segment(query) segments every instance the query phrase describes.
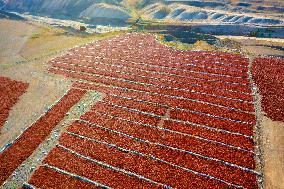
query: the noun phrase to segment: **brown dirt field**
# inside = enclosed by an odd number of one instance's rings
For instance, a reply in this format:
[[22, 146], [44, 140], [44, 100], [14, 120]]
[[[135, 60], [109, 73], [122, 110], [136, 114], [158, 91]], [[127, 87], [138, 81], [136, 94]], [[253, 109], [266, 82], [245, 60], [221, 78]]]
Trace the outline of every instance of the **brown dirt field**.
[[278, 122], [274, 121], [264, 116], [263, 115], [261, 127], [262, 128], [264, 153], [264, 168], [265, 184], [265, 188], [268, 189], [280, 189], [284, 188], [284, 179], [283, 175], [284, 171], [284, 123], [282, 122]]
[[1, 48], [0, 52], [1, 58], [0, 71], [0, 75], [11, 78], [12, 79], [29, 83], [29, 86], [26, 93], [22, 95], [20, 99], [12, 109], [9, 114], [8, 121], [3, 127], [1, 131], [0, 148], [1, 148], [6, 144], [12, 141], [26, 128], [38, 119], [40, 115], [44, 113], [47, 107], [51, 106], [54, 102], [56, 100], [62, 96], [68, 88], [70, 83], [62, 77], [54, 76], [45, 72], [46, 69], [43, 63], [47, 60], [46, 59], [38, 60], [40, 61], [29, 62], [22, 64], [17, 64], [16, 61], [23, 60], [21, 52], [24, 52], [25, 47], [29, 39], [38, 28], [39, 30], [39, 26], [29, 24], [24, 22], [8, 20], [0, 20], [0, 34], [1, 38], [0, 43]]
[[0, 64], [2, 67], [4, 63], [6, 64], [12, 61], [16, 61], [17, 59], [21, 59], [20, 55], [19, 53], [25, 44], [31, 34], [35, 31], [36, 27], [29, 24], [27, 24], [21, 21], [16, 21], [4, 19], [1, 19], [0, 22]]
[[260, 46], [254, 45], [249, 45], [247, 46], [243, 46], [243, 50], [250, 52], [256, 55], [270, 55], [279, 56], [283, 56], [283, 51], [273, 49], [269, 47]]
[[241, 48], [244, 53], [251, 55], [257, 55], [255, 56], [262, 55], [266, 55], [283, 56], [284, 54], [284, 52], [283, 51], [271, 48], [268, 46], [277, 46], [284, 47], [284, 39], [264, 38], [247, 37], [241, 36], [216, 36], [217, 38], [224, 39], [228, 39], [232, 40], [241, 44]]

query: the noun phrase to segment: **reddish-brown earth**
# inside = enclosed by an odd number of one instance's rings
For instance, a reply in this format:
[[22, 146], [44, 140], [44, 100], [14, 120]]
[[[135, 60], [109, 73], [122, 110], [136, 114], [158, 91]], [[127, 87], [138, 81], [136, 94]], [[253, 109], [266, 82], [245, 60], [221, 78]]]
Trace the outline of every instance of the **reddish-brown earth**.
[[[259, 174], [255, 169], [256, 165], [254, 148], [253, 133], [255, 122], [254, 108], [252, 92], [248, 74], [248, 60], [240, 55], [226, 53], [179, 51], [164, 46], [156, 42], [154, 36], [142, 34], [130, 34], [88, 44], [72, 49], [66, 55], [50, 60], [50, 72], [75, 79], [74, 88], [89, 90], [95, 90], [106, 94], [105, 98], [93, 105], [90, 110], [69, 126], [59, 139], [59, 143], [46, 157], [42, 166], [33, 175], [29, 183], [37, 187], [49, 186], [52, 178], [56, 184], [60, 178], [71, 179], [69, 187], [73, 186], [79, 176], [108, 187], [117, 188], [158, 188], [162, 187], [189, 188], [258, 188], [257, 178]], [[57, 169], [66, 171], [66, 176], [58, 173], [49, 175]], [[81, 188], [88, 188], [87, 184], [80, 183]], [[41, 177], [42, 172], [47, 172], [47, 177]]]
[[[15, 81], [5, 77], [0, 77], [0, 131], [2, 126], [3, 126], [9, 115], [9, 111], [18, 100], [21, 95], [25, 92], [28, 86], [28, 84], [21, 82]], [[1, 130], [0, 132], [1, 134]]]
[[22, 162], [28, 158], [39, 145], [41, 143], [42, 143], [56, 125], [63, 119], [65, 115], [71, 107], [79, 101], [86, 92], [85, 90], [75, 89], [71, 89], [68, 93], [43, 116], [36, 122], [32, 125], [25, 131], [21, 135], [13, 144], [0, 154], [0, 185], [5, 181]]
[[284, 71], [283, 73], [284, 67], [284, 60], [276, 58], [256, 58], [253, 63], [252, 74], [253, 72], [253, 78], [260, 90], [260, 94], [262, 95], [262, 108], [265, 113], [267, 113], [268, 117], [275, 121], [280, 121], [284, 122]]

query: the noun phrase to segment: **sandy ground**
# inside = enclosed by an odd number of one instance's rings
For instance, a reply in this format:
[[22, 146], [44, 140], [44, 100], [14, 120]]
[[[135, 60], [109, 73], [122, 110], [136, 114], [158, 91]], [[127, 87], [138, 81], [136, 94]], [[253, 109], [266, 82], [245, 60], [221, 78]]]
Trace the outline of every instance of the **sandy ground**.
[[7, 20], [0, 20], [0, 55], [1, 59], [0, 70], [0, 75], [11, 78], [12, 79], [29, 83], [29, 86], [27, 92], [21, 96], [19, 101], [12, 109], [9, 114], [8, 120], [1, 130], [0, 145], [0, 149], [9, 142], [13, 141], [25, 129], [38, 119], [40, 115], [44, 113], [56, 100], [60, 98], [69, 87], [71, 81], [68, 81], [62, 77], [49, 74], [46, 71], [45, 59], [41, 59], [40, 61], [25, 62], [24, 64], [18, 64], [17, 61], [22, 60], [22, 53], [25, 48], [28, 39], [39, 27], [22, 22]]
[[265, 180], [264, 184], [266, 189], [283, 189], [284, 187], [284, 179], [283, 175], [284, 171], [284, 124], [283, 122], [279, 122], [273, 121], [267, 117], [263, 116], [261, 126], [263, 136], [264, 154], [264, 172]]
[[0, 64], [2, 64], [19, 59], [20, 57], [19, 51], [22, 49], [30, 35], [37, 28], [33, 26], [20, 21], [15, 21], [3, 19], [1, 19], [0, 24]]
[[249, 46], [244, 46], [241, 48], [245, 51], [253, 53], [253, 54], [258, 56], [259, 55], [276, 56], [284, 56], [284, 52], [279, 50], [271, 49], [273, 48], [268, 47], [253, 45], [247, 45]]
[[257, 56], [260, 55], [267, 55], [272, 56], [270, 55], [277, 56], [284, 56], [284, 51], [279, 50], [268, 47], [269, 46], [277, 46], [284, 47], [284, 39], [280, 39], [262, 38], [249, 37], [241, 36], [215, 36], [218, 37], [220, 39], [225, 39], [227, 38], [237, 42], [241, 44], [242, 48], [243, 51], [249, 54], [252, 54]]

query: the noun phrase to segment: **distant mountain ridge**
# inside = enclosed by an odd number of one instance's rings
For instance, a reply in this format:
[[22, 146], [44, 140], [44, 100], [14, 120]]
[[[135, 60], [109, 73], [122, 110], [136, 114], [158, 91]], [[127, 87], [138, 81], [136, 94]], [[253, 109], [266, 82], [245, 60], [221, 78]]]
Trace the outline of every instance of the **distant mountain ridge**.
[[13, 11], [23, 13], [27, 12], [28, 13], [38, 15], [65, 19], [82, 20], [89, 21], [93, 19], [97, 21], [98, 19], [119, 20], [124, 22], [133, 16], [133, 10], [137, 11], [136, 17], [138, 15], [148, 20], [155, 20], [177, 22], [196, 22], [232, 24], [246, 24], [269, 25], [282, 25], [284, 18], [279, 12], [283, 11], [284, 4], [276, 0], [0, 0], [0, 8], [6, 11]]
[[117, 19], [126, 20], [131, 17], [128, 12], [121, 3], [121, 0], [0, 0], [0, 4], [2, 9], [10, 11], [22, 12], [26, 12], [39, 15], [50, 16], [61, 18], [67, 18], [76, 19], [84, 17], [91, 18], [110, 18]]
[[[207, 7], [207, 5], [211, 5], [207, 2], [205, 3], [203, 8], [200, 3], [196, 6], [188, 5], [189, 3], [176, 2], [172, 2], [165, 5], [164, 3], [154, 3], [144, 6], [143, 11], [144, 18], [148, 19], [152, 19], [164, 21], [175, 22], [201, 22], [205, 23], [228, 24], [244, 24], [267, 25], [278, 25], [283, 24], [283, 18], [274, 16], [269, 14], [264, 14], [248, 12], [244, 11], [245, 12], [230, 9], [226, 10], [221, 7], [216, 8], [215, 6], [211, 6]], [[214, 5], [217, 5], [218, 5], [216, 1]], [[226, 3], [224, 6], [228, 6]]]

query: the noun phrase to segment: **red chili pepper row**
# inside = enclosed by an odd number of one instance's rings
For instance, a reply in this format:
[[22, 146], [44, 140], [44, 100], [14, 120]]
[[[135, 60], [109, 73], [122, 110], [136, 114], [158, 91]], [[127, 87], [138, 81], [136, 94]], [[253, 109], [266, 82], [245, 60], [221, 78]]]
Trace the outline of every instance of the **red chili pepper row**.
[[[126, 109], [118, 107], [115, 107], [101, 102], [97, 102], [93, 108], [92, 106], [92, 111], [98, 111], [108, 113], [134, 121], [137, 121], [146, 124], [157, 125], [160, 120], [159, 118], [148, 115], [142, 114], [138, 112], [130, 111]], [[92, 114], [92, 112], [88, 112], [87, 114]]]
[[[140, 74], [135, 75], [129, 70], [123, 70], [128, 73], [132, 73], [131, 74], [119, 73], [119, 68], [115, 68], [106, 66], [100, 66], [101, 64], [99, 66], [93, 67], [80, 67], [75, 65], [61, 64], [54, 64], [54, 66], [60, 68], [65, 69], [82, 72], [85, 73], [98, 74], [102, 76], [105, 76], [119, 78], [141, 83], [157, 85], [158, 86], [162, 86], [178, 88], [188, 90], [193, 90], [197, 92], [205, 93], [220, 96], [224, 96], [224, 97], [240, 99], [240, 100], [253, 101], [253, 97], [249, 94], [245, 94], [223, 90], [216, 89], [216, 88], [209, 87], [205, 87], [190, 85], [185, 83], [179, 84], [181, 83], [174, 83], [172, 78], [170, 81], [164, 80], [159, 80], [151, 78], [141, 77], [142, 75], [138, 75]], [[147, 77], [147, 72], [144, 76], [146, 75]]]
[[[102, 128], [76, 123], [70, 127], [68, 131], [85, 136], [111, 144], [127, 149], [139, 152], [144, 154], [151, 155], [177, 165], [196, 171], [207, 174], [238, 185], [242, 185], [246, 187], [253, 188], [252, 186], [256, 186], [255, 174], [239, 169], [214, 161], [198, 157], [184, 152], [162, 147], [151, 143], [146, 143], [135, 140], [129, 138], [106, 130]], [[60, 142], [61, 144], [69, 148], [75, 143], [73, 142], [77, 143], [82, 140], [80, 138], [65, 134], [61, 137]], [[232, 174], [227, 174], [228, 171]], [[212, 169], [213, 166], [216, 169]]]
[[[122, 131], [135, 136], [135, 137], [167, 145], [201, 154], [212, 157], [243, 166], [253, 169], [255, 168], [254, 154], [233, 149], [225, 146], [202, 140], [166, 131], [161, 130], [156, 128], [147, 127], [143, 127], [140, 125], [121, 120], [115, 119], [106, 119], [102, 122], [98, 122], [102, 119], [97, 119], [97, 117], [94, 113], [90, 112], [81, 117], [83, 119], [89, 121], [96, 124], [105, 126], [109, 128], [116, 129], [117, 125], [123, 126]], [[110, 108], [106, 111], [101, 111], [113, 116], [121, 116], [119, 115], [108, 111], [112, 108]], [[131, 117], [133, 113], [128, 111], [128, 116]]]
[[270, 118], [276, 121], [284, 121], [284, 77], [283, 73], [284, 67], [284, 60], [277, 58], [256, 58], [253, 63], [253, 78], [260, 90], [262, 97], [262, 108], [267, 114]]
[[8, 78], [4, 77], [0, 77], [0, 131], [1, 129], [9, 115], [9, 112], [10, 110], [18, 100], [21, 95], [27, 90], [28, 86], [28, 84], [21, 82], [12, 80]]
[[[224, 188], [228, 186], [215, 180], [200, 176], [184, 170], [175, 167], [168, 164], [164, 163], [145, 157], [139, 155], [121, 151], [116, 148], [107, 146], [103, 144], [98, 143], [86, 140], [73, 140], [68, 141], [72, 143], [72, 145], [68, 145], [68, 147], [77, 152], [81, 154], [106, 163], [119, 168], [136, 173], [152, 180], [158, 182], [177, 188], [199, 188], [203, 186], [205, 188]], [[76, 160], [75, 162], [72, 162], [73, 166], [77, 164]], [[129, 183], [125, 183], [125, 185], [130, 185]], [[109, 137], [106, 134], [105, 137]], [[49, 162], [47, 159], [45, 162]]]
[[196, 84], [203, 85], [206, 87], [219, 88], [249, 93], [251, 91], [250, 86], [245, 86], [245, 85], [225, 83], [224, 81], [220, 80], [205, 80], [202, 78], [195, 78], [191, 76], [185, 77], [180, 73], [176, 74], [172, 74], [161, 72], [151, 71], [151, 67], [144, 67], [139, 64], [138, 65], [128, 61], [115, 60], [111, 59], [107, 59], [97, 58], [93, 61], [82, 60], [81, 61], [82, 57], [75, 60], [72, 58], [66, 58], [66, 57], [61, 60], [57, 60], [49, 63], [52, 65], [57, 66], [58, 62], [77, 65], [81, 65], [88, 66], [105, 69], [112, 70], [114, 69], [118, 71], [130, 73], [134, 75], [152, 77], [164, 80], [173, 80], [180, 83], [185, 85], [192, 84]]
[[[171, 129], [171, 130], [194, 135], [203, 137], [207, 139], [211, 139], [217, 141], [224, 142], [224, 143], [240, 147], [251, 150], [253, 150], [254, 146], [253, 145], [253, 139], [249, 138], [239, 135], [231, 134], [217, 131], [203, 128], [202, 127], [192, 126], [188, 124], [186, 124], [178, 123], [173, 121], [165, 120], [163, 126], [165, 128]], [[88, 119], [88, 117], [92, 117], [92, 120], [97, 120], [99, 124], [100, 123], [104, 123], [104, 119], [108, 120], [111, 118], [108, 116], [102, 114], [104, 114], [103, 110], [101, 114], [99, 109], [95, 111], [87, 113], [80, 118], [84, 119]]]
[[244, 111], [254, 112], [254, 105], [251, 103], [243, 102], [236, 100], [228, 99], [212, 96], [211, 96], [204, 94], [199, 94], [192, 92], [184, 91], [172, 89], [158, 88], [155, 86], [146, 86], [142, 84], [125, 82], [114, 79], [102, 77], [98, 77], [90, 75], [86, 75], [81, 73], [77, 73], [69, 72], [64, 70], [50, 69], [51, 72], [64, 75], [64, 76], [79, 79], [81, 79], [97, 83], [102, 83], [106, 85], [110, 85], [115, 86], [132, 89], [161, 94], [165, 95], [180, 96], [180, 97], [194, 99], [206, 102], [213, 103], [233, 108], [240, 109]]
[[93, 189], [97, 189], [101, 188], [87, 182], [85, 182], [77, 178], [64, 174], [58, 172], [52, 169], [47, 167], [41, 166], [34, 173], [29, 181], [29, 183], [38, 188], [54, 188], [58, 189], [75, 188], [80, 188], [80, 189], [84, 188]]
[[[194, 56], [186, 57], [183, 55], [176, 53], [169, 55], [169, 52], [164, 49], [160, 52], [155, 52], [154, 55], [152, 51], [140, 53], [140, 49], [137, 53], [133, 48], [125, 53], [115, 46], [108, 46], [106, 51], [102, 51], [103, 47], [99, 49], [88, 48], [84, 49], [80, 49], [76, 52], [70, 53], [63, 57], [59, 57], [53, 60], [60, 61], [66, 60], [71, 61], [82, 59], [85, 61], [94, 62], [99, 60], [102, 61], [106, 60], [111, 61], [127, 62], [131, 64], [148, 64], [151, 66], [157, 65], [171, 68], [175, 68], [205, 72], [226, 75], [231, 75], [223, 71], [227, 70], [233, 76], [247, 76], [248, 67], [236, 67], [233, 65], [224, 65], [222, 61], [213, 60], [215, 55], [211, 55], [207, 57], [203, 57], [199, 58]], [[234, 57], [232, 61], [238, 62], [242, 61], [241, 59]], [[142, 56], [142, 54], [147, 54], [147, 56]], [[157, 59], [157, 53], [160, 55]], [[146, 58], [150, 56], [155, 58]], [[173, 58], [169, 59], [166, 57], [171, 57]], [[249, 62], [246, 59], [245, 62]], [[237, 73], [242, 75], [236, 75]]]
[[249, 150], [253, 150], [254, 148], [254, 142], [252, 138], [248, 138], [240, 135], [235, 135], [218, 131], [212, 130], [205, 128], [200, 127], [191, 125], [189, 124], [180, 123], [168, 120], [166, 120], [163, 125], [163, 128], [169, 129], [175, 131], [202, 137], [207, 139], [212, 140], [239, 147]]
[[[164, 66], [170, 69], [173, 68], [199, 72], [203, 72], [209, 74], [218, 74], [226, 76], [237, 77], [242, 77], [247, 78], [247, 72], [244, 68], [240, 69], [232, 69], [235, 67], [224, 66], [222, 67], [218, 66], [217, 68], [211, 67], [212, 63], [210, 65], [210, 59], [207, 58], [198, 62], [185, 60], [180, 60], [180, 56], [174, 55], [177, 59], [166, 59], [163, 57], [168, 57], [168, 55], [160, 55], [156, 58], [145, 58], [145, 56], [142, 56], [141, 52], [137, 54], [132, 51], [125, 54], [119, 51], [120, 50], [112, 51], [116, 48], [108, 47], [109, 51], [105, 52], [89, 50], [85, 51], [81, 50], [68, 58], [73, 58], [80, 59], [85, 58], [92, 61], [96, 61], [96, 55], [101, 57], [105, 57], [108, 59], [116, 59], [120, 60], [131, 61], [139, 63], [143, 62], [143, 64], [155, 65]], [[56, 61], [63, 61], [60, 58]], [[80, 52], [80, 56], [76, 55]], [[149, 57], [152, 55], [147, 53]], [[207, 65], [208, 67], [204, 66]], [[201, 63], [206, 63], [204, 64]]]
[[227, 108], [201, 103], [203, 102], [192, 101], [190, 100], [173, 98], [168, 96], [160, 96], [160, 95], [144, 93], [132, 91], [125, 91], [125, 90], [94, 85], [85, 83], [81, 83], [75, 82], [72, 87], [76, 87], [91, 90], [95, 90], [108, 94], [113, 94], [118, 95], [124, 97], [138, 99], [166, 105], [170, 107], [177, 108], [177, 107], [185, 109], [214, 115], [232, 119], [247, 122], [255, 123], [255, 115], [248, 113], [241, 112], [236, 110], [232, 110]]
[[173, 110], [170, 112], [170, 116], [171, 118], [185, 121], [189, 121], [194, 123], [206, 125], [227, 130], [234, 132], [236, 132], [251, 136], [253, 135], [253, 130], [254, 124], [248, 124], [230, 121], [231, 120], [222, 120], [219, 118], [217, 118], [205, 115], [202, 115], [186, 111], [180, 110]]
[[55, 126], [62, 120], [69, 109], [75, 104], [79, 101], [86, 92], [82, 90], [76, 89], [72, 89], [56, 104], [42, 117], [30, 127], [17, 139], [13, 145], [0, 154], [0, 186], [4, 182], [23, 161], [27, 159], [40, 144], [50, 133]]
[[[103, 167], [95, 163], [72, 154], [61, 148], [54, 148], [43, 162], [48, 164], [73, 173], [101, 183], [114, 188], [127, 188], [131, 189], [134, 187], [141, 188], [145, 187], [146, 188], [163, 188], [160, 186], [155, 185], [132, 176], [127, 175], [127, 174]], [[89, 150], [93, 149], [85, 143], [82, 143], [82, 148], [86, 148], [90, 147]], [[103, 153], [101, 152], [96, 155], [102, 155], [101, 158], [96, 159], [99, 161], [103, 161]], [[71, 141], [71, 145], [74, 142], [72, 149], [77, 148], [75, 141]], [[99, 147], [94, 153], [95, 152], [100, 151]], [[118, 156], [113, 159], [115, 161]]]
[[[107, 61], [107, 63], [111, 63], [112, 62], [118, 65], [130, 66], [131, 67], [146, 70], [160, 72], [164, 72], [170, 74], [174, 74], [187, 77], [192, 77], [204, 79], [208, 80], [219, 81], [231, 82], [243, 84], [249, 84], [249, 82], [248, 78], [227, 77], [225, 76], [219, 75], [215, 75], [197, 72], [191, 72], [195, 70], [192, 70], [172, 69], [172, 67], [160, 67], [162, 66], [157, 67], [157, 64], [147, 64], [144, 62], [138, 62], [135, 64], [133, 64], [134, 59], [125, 60], [125, 57], [120, 59], [125, 61], [114, 60], [110, 60], [116, 57], [108, 57], [114, 55], [112, 54], [108, 56], [106, 55], [100, 55], [101, 56], [106, 56], [106, 58], [103, 62]], [[101, 63], [102, 57], [98, 60], [97, 60], [94, 55], [93, 59], [92, 57], [88, 58], [83, 56], [84, 57], [75, 57], [80, 60], [84, 59], [88, 59], [91, 61], [96, 62], [94, 61], [100, 61]], [[59, 59], [60, 63], [64, 61]], [[142, 64], [136, 64], [138, 63], [144, 63]]]
[[158, 105], [153, 104], [149, 104], [142, 102], [137, 101], [129, 99], [121, 98], [113, 96], [107, 96], [102, 100], [105, 102], [109, 102], [122, 106], [126, 107], [131, 108], [137, 109], [141, 111], [146, 112], [153, 113], [162, 116], [165, 114], [167, 109]]
[[[234, 132], [236, 132], [244, 134], [251, 136], [253, 135], [253, 126], [255, 122], [249, 124], [236, 122], [229, 120], [223, 120], [219, 118], [214, 117], [205, 115], [202, 115], [198, 113], [194, 113], [182, 110], [175, 110], [171, 111], [169, 116], [172, 115], [171, 118], [177, 119], [180, 120], [188, 121], [200, 124], [204, 124], [210, 126], [219, 128]], [[108, 103], [112, 103], [117, 105], [124, 106], [130, 108], [138, 109], [138, 110], [151, 113], [155, 113], [155, 108], [157, 108], [156, 106], [147, 104], [145, 103], [134, 103], [133, 100], [130, 102], [124, 99], [113, 99], [113, 97], [111, 97], [107, 96], [104, 100], [104, 102]], [[165, 113], [165, 108], [162, 115], [162, 117]], [[93, 108], [96, 109], [96, 106]]]

